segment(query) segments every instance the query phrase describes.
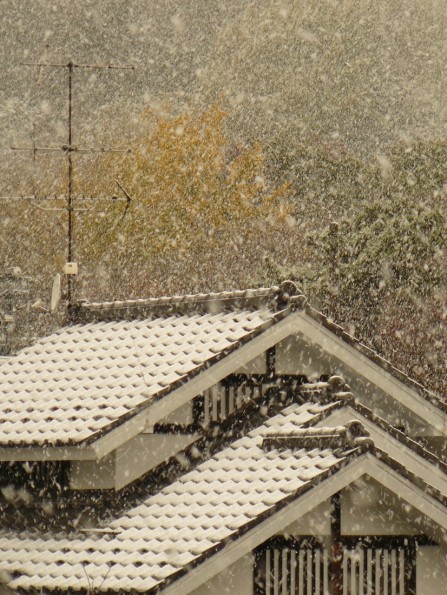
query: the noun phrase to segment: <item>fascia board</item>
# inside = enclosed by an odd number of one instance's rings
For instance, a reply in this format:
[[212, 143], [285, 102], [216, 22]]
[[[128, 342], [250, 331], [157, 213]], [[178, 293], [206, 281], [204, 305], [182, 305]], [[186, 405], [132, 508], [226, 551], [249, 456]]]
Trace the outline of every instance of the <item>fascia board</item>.
[[26, 462], [35, 461], [56, 461], [79, 460], [96, 460], [97, 456], [93, 449], [89, 447], [83, 447], [69, 446], [65, 447], [61, 446], [53, 447], [49, 446], [37, 447], [30, 446], [30, 447], [25, 446], [23, 447], [9, 447], [0, 448], [0, 462], [13, 461], [22, 461]]
[[99, 460], [148, 427], [153, 427], [157, 422], [259, 355], [269, 348], [293, 334], [300, 334], [319, 345], [325, 351], [343, 362], [355, 372], [374, 384], [425, 420], [438, 430], [445, 433], [446, 416], [419, 395], [404, 385], [389, 373], [315, 321], [302, 310], [290, 314], [227, 356], [162, 398], [149, 403], [144, 409], [129, 420], [112, 430], [91, 445]]
[[202, 585], [263, 543], [268, 539], [327, 500], [333, 495], [359, 479], [364, 475], [368, 475], [396, 494], [422, 513], [443, 529], [447, 528], [447, 509], [439, 503], [371, 454], [366, 453], [339, 470], [333, 475], [305, 493], [283, 509], [274, 514], [245, 534], [234, 541], [167, 587], [161, 592], [165, 595], [185, 595], [193, 592]]
[[146, 426], [147, 409], [144, 410], [138, 413], [133, 417], [107, 433], [96, 441], [91, 444], [91, 447], [94, 451], [98, 460], [99, 460], [133, 438], [144, 430]]
[[389, 372], [375, 363], [366, 356], [338, 337], [304, 312], [298, 313], [299, 321], [297, 328], [298, 332], [318, 345], [327, 353], [333, 356], [352, 369], [355, 374], [360, 375], [386, 393], [402, 405], [417, 415], [443, 434], [447, 436], [447, 415], [420, 395], [414, 390], [402, 383]]
[[148, 402], [147, 406], [127, 421], [116, 427], [88, 446], [54, 447], [16, 447], [0, 449], [0, 461], [19, 460], [23, 461], [38, 460], [99, 460], [141, 432], [149, 426], [153, 426], [156, 422], [215, 384], [220, 380], [230, 374], [294, 332], [295, 322], [298, 313], [292, 313], [271, 325], [263, 332], [240, 347], [166, 396], [152, 402]]
[[385, 452], [391, 457], [396, 460], [403, 466], [422, 479], [429, 485], [437, 489], [442, 493], [447, 493], [447, 475], [435, 465], [392, 436], [373, 422], [351, 407], [347, 406], [336, 410], [315, 425], [315, 427], [319, 427], [344, 425], [354, 419], [359, 420], [369, 433], [376, 446]]
[[105, 456], [148, 427], [153, 427], [158, 421], [189, 401], [265, 351], [294, 332], [295, 324], [298, 313], [294, 312], [269, 327], [263, 332], [240, 347], [172, 392], [158, 400], [151, 402], [140, 412], [128, 421], [122, 424], [92, 444], [98, 458]]

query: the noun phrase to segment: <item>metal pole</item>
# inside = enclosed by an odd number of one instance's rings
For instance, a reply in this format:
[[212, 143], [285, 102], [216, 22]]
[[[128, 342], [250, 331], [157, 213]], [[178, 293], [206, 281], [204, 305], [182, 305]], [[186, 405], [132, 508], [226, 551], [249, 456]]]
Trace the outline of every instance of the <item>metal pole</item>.
[[[72, 130], [72, 94], [73, 72], [74, 68], [117, 69], [134, 70], [134, 66], [107, 65], [97, 64], [93, 65], [85, 64], [77, 64], [71, 61], [67, 64], [57, 63], [21, 63], [21, 65], [44, 67], [60, 67], [67, 68], [68, 72], [68, 142], [67, 146], [55, 147], [37, 147], [35, 143], [35, 129], [33, 129], [33, 144], [31, 148], [27, 147], [0, 147], [0, 151], [5, 150], [30, 150], [33, 154], [33, 163], [34, 165], [37, 151], [56, 151], [63, 150], [67, 156], [68, 175], [67, 188], [67, 211], [68, 219], [67, 250], [67, 262], [74, 262], [74, 244], [73, 240], [74, 220], [74, 213], [91, 209], [74, 209], [75, 197], [73, 193], [73, 152], [90, 152], [94, 151], [105, 152], [129, 152], [129, 150], [111, 149], [101, 147], [96, 149], [77, 147], [73, 145]], [[67, 278], [67, 302], [69, 307], [73, 304], [74, 282], [74, 275], [68, 273]], [[36, 189], [34, 186], [34, 192], [33, 196], [27, 197], [21, 196], [15, 197], [7, 196], [9, 197], [0, 196], [0, 200], [7, 199], [23, 200], [23, 199], [32, 201], [35, 206], [40, 206], [36, 204]], [[126, 208], [123, 215], [124, 216], [132, 199], [117, 180], [118, 187], [124, 192], [126, 203]], [[63, 209], [43, 209], [48, 210], [58, 211]], [[43, 197], [45, 200], [51, 197]], [[98, 200], [102, 197], [96, 197]], [[96, 198], [91, 197], [92, 200]]]
[[[67, 195], [68, 219], [68, 239], [67, 262], [73, 262], [73, 177], [72, 146], [72, 86], [73, 62], [69, 62], [67, 66], [68, 68], [68, 145], [67, 149], [68, 153], [68, 191]], [[73, 276], [68, 274], [67, 285], [67, 297], [69, 307], [72, 303], [73, 293]]]

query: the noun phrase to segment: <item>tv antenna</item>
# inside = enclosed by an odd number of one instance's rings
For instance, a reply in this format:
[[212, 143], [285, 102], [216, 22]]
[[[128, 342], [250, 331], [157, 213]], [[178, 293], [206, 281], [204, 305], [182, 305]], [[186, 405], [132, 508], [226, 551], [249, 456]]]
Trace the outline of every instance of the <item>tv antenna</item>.
[[[36, 196], [35, 188], [31, 195], [9, 196], [0, 196], [0, 200], [23, 200], [31, 202], [34, 206], [47, 211], [67, 211], [67, 260], [64, 270], [67, 280], [67, 298], [68, 308], [73, 304], [74, 279], [78, 272], [78, 267], [74, 257], [73, 229], [74, 219], [74, 213], [91, 212], [92, 208], [74, 208], [75, 201], [79, 200], [86, 201], [94, 201], [111, 199], [115, 201], [124, 201], [126, 205], [122, 217], [123, 218], [131, 202], [131, 197], [119, 181], [115, 180], [119, 190], [123, 193], [122, 197], [115, 195], [111, 196], [88, 196], [76, 197], [73, 192], [73, 153], [131, 153], [130, 149], [124, 149], [111, 147], [87, 147], [73, 144], [73, 73], [77, 69], [135, 70], [135, 66], [125, 66], [109, 64], [79, 64], [71, 61], [66, 64], [62, 63], [30, 62], [19, 63], [23, 66], [58, 68], [67, 69], [67, 86], [68, 102], [67, 125], [67, 144], [51, 146], [36, 146], [35, 137], [35, 131], [33, 127], [33, 142], [31, 147], [21, 146], [0, 147], [0, 150], [15, 151], [31, 151], [33, 156], [33, 166], [34, 168], [37, 152], [65, 152], [67, 163], [67, 191], [65, 197], [54, 195], [48, 195]], [[66, 197], [66, 206], [62, 208], [43, 207], [37, 203], [43, 201], [59, 200]], [[51, 307], [53, 312], [60, 301], [55, 299], [55, 287], [56, 281], [53, 281], [52, 303]]]

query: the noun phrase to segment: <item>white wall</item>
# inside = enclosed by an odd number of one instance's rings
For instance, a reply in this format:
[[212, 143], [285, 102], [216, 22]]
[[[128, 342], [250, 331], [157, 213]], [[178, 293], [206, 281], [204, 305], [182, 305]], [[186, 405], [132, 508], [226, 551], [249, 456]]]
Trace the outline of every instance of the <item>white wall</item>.
[[197, 439], [198, 435], [166, 434], [140, 434], [117, 449], [116, 454], [115, 481], [115, 488], [120, 489], [170, 458]]
[[253, 558], [252, 554], [248, 554], [211, 579], [206, 583], [193, 591], [194, 595], [216, 595], [225, 594], [229, 595], [233, 594], [238, 595], [253, 595]]
[[160, 419], [158, 423], [175, 424], [180, 424], [187, 425], [193, 423], [193, 412], [192, 401], [189, 401], [177, 409], [172, 412], [164, 418]]
[[[405, 503], [396, 496], [383, 488], [376, 482], [365, 475], [365, 478], [353, 484], [341, 492], [341, 530], [343, 535], [413, 535], [423, 533], [424, 527], [417, 523], [417, 514]], [[326, 500], [313, 510], [284, 529], [281, 534], [285, 536], [301, 536], [305, 535], [328, 536], [331, 532], [330, 524], [331, 502]]]
[[279, 374], [303, 374], [307, 376], [312, 380], [319, 378], [323, 374], [332, 374], [333, 366], [329, 361], [327, 357], [320, 348], [305, 342], [302, 336], [295, 335], [288, 337], [276, 345], [276, 372]]
[[199, 435], [180, 435], [143, 433], [135, 437], [120, 447], [115, 451], [100, 461], [75, 461], [71, 463], [70, 488], [79, 490], [92, 489], [120, 489], [170, 458], [197, 439]]
[[353, 369], [336, 358], [324, 352], [322, 348], [306, 339], [301, 334], [288, 337], [276, 345], [276, 371], [280, 374], [305, 374], [311, 381], [317, 379], [322, 375], [341, 375], [351, 388], [356, 400], [371, 409], [378, 415], [393, 425], [406, 427], [409, 434], [413, 436], [432, 433], [425, 422], [375, 386], [364, 379]]
[[241, 374], [266, 374], [266, 353], [263, 353], [240, 368], [235, 372]]
[[331, 505], [330, 501], [326, 501], [317, 506], [314, 510], [308, 513], [284, 529], [281, 534], [287, 537], [291, 536], [330, 535], [331, 531], [330, 523]]
[[423, 533], [422, 527], [416, 523], [416, 515], [411, 507], [392, 493], [384, 489], [380, 484], [365, 475], [364, 477], [341, 492], [341, 530], [344, 535], [411, 535]]
[[73, 489], [113, 489], [115, 484], [114, 476], [115, 464], [115, 453], [113, 452], [105, 457], [100, 461], [72, 461], [70, 467], [70, 487]]
[[447, 593], [447, 548], [425, 546], [419, 548], [417, 554], [417, 595], [441, 595]]

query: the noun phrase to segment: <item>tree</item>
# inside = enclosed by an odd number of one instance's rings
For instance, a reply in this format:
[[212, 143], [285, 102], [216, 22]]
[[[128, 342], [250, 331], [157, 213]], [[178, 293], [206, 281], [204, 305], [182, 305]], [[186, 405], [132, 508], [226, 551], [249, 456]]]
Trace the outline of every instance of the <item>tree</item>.
[[[265, 175], [265, 159], [259, 143], [249, 147], [234, 147], [224, 133], [225, 112], [218, 106], [214, 105], [205, 112], [197, 115], [186, 113], [174, 117], [145, 114], [141, 132], [132, 144], [133, 154], [119, 157], [112, 155], [91, 167], [83, 185], [86, 193], [103, 193], [111, 190], [102, 181], [117, 177], [133, 198], [125, 215], [122, 204], [113, 205], [102, 218], [95, 216], [85, 219], [81, 254], [84, 267], [97, 270], [98, 265], [108, 268], [115, 262], [115, 281], [129, 288], [130, 278], [140, 287], [167, 263], [175, 268], [173, 260], [192, 259], [209, 271], [209, 257], [214, 254], [214, 266], [219, 267], [218, 251], [232, 251], [232, 245], [240, 252], [248, 245], [253, 234], [265, 236], [286, 221], [291, 208], [289, 197], [289, 184], [269, 185]], [[206, 283], [212, 283], [212, 279], [206, 279]]]
[[354, 216], [342, 219], [339, 224], [333, 224], [319, 232], [313, 232], [309, 239], [314, 248], [309, 262], [293, 266], [280, 266], [269, 258], [264, 268], [262, 283], [276, 283], [287, 278], [295, 279], [313, 303], [346, 328], [422, 383], [445, 395], [445, 333], [444, 329], [447, 312], [447, 212], [441, 200], [434, 206], [408, 198], [394, 196], [374, 201]]
[[438, 207], [431, 207], [423, 203], [415, 202], [411, 198], [398, 200], [383, 199], [373, 202], [355, 217], [342, 220], [339, 226], [327, 228], [324, 233], [313, 236], [320, 273], [318, 283], [333, 300], [335, 296], [345, 316], [354, 308], [361, 314], [368, 314], [369, 326], [374, 325], [384, 296], [398, 289], [405, 289], [418, 296], [425, 296], [444, 290], [446, 286], [446, 275], [447, 223], [445, 211]]
[[[285, 203], [281, 202], [288, 195], [288, 184], [283, 184], [269, 192], [264, 176], [264, 157], [259, 143], [249, 148], [232, 148], [223, 131], [224, 111], [217, 106], [212, 106], [208, 111], [195, 117], [188, 113], [172, 118], [165, 116], [159, 117], [152, 126], [134, 141], [131, 157], [117, 158], [111, 157], [103, 163], [101, 169], [95, 162], [93, 180], [87, 181], [87, 189], [102, 190], [95, 178], [104, 177], [106, 172], [109, 179], [117, 176], [132, 195], [133, 201], [125, 219], [118, 226], [113, 224], [119, 207], [109, 213], [99, 222], [108, 242], [121, 236], [132, 241], [134, 254], [141, 251], [145, 259], [149, 254], [185, 249], [214, 232], [262, 221], [269, 216], [277, 217], [284, 214]], [[280, 213], [274, 212], [278, 206]]]

